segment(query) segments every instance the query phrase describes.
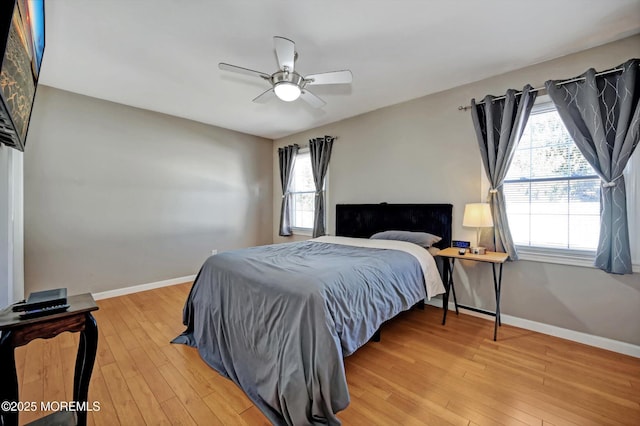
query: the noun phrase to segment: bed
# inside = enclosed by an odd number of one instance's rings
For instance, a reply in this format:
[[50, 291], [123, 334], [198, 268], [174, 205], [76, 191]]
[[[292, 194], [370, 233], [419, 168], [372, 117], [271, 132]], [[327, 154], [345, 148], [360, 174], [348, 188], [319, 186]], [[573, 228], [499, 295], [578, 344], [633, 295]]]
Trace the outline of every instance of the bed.
[[451, 204], [342, 204], [336, 206], [336, 237], [325, 237], [301, 242], [278, 244], [226, 252], [210, 257], [201, 268], [185, 304], [183, 318], [187, 329], [172, 342], [193, 345], [207, 364], [236, 383], [274, 425], [290, 425], [341, 424], [336, 415], [350, 403], [344, 368], [343, 359], [368, 341], [384, 322], [425, 299], [444, 291], [443, 281], [433, 258], [427, 251], [409, 242], [368, 240], [375, 233], [387, 230], [423, 231], [442, 236], [439, 246], [448, 246], [451, 241]]

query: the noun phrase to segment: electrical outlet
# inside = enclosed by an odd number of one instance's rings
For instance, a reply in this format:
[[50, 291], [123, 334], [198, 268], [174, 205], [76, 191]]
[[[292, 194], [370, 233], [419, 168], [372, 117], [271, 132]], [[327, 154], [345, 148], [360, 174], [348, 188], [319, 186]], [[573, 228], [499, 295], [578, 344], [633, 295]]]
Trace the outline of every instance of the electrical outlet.
[[211, 255], [216, 255], [218, 252], [218, 250], [216, 249], [212, 249], [211, 251]]

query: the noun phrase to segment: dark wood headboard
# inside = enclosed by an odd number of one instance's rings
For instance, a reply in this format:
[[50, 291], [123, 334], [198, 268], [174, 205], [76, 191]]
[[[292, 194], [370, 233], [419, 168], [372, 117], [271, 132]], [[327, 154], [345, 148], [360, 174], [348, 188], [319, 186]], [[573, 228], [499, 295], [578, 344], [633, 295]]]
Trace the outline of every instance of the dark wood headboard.
[[392, 204], [383, 203], [379, 204], [336, 204], [336, 236], [363, 238], [368, 238], [375, 233], [388, 230], [423, 231], [442, 237], [442, 241], [435, 245], [440, 248], [445, 248], [451, 246], [452, 234], [452, 204]]

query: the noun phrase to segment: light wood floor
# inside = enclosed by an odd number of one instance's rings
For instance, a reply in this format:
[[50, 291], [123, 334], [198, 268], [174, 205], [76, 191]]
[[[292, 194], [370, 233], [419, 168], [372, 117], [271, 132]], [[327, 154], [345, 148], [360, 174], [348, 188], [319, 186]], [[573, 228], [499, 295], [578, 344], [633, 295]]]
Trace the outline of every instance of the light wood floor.
[[[493, 323], [468, 315], [450, 316], [445, 327], [441, 326], [441, 310], [428, 305], [424, 311], [415, 310], [401, 315], [382, 329], [382, 342], [368, 344], [346, 359], [346, 370], [352, 403], [339, 416], [345, 425], [496, 425], [500, 424], [555, 425], [640, 425], [640, 360], [552, 337], [508, 326], [500, 328], [498, 343], [491, 341]], [[99, 301], [100, 310], [95, 313], [99, 329], [99, 351], [91, 382], [89, 399], [100, 403], [100, 411], [89, 414], [89, 423], [97, 425], [149, 425], [172, 424], [227, 425], [268, 425], [267, 421], [235, 385], [208, 367], [193, 348], [168, 343], [183, 330], [181, 312], [191, 284], [183, 284], [141, 293]], [[71, 401], [72, 381], [78, 334], [64, 333], [53, 339], [34, 341], [16, 351], [21, 401]], [[32, 421], [46, 413], [21, 413], [20, 423]]]

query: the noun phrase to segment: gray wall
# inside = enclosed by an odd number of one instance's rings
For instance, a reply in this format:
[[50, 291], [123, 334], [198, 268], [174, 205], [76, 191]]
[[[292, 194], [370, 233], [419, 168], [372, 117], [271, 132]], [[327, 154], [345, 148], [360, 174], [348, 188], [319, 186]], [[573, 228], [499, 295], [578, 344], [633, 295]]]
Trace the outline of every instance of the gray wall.
[[[640, 35], [610, 44], [400, 104], [274, 141], [273, 166], [274, 170], [273, 237], [276, 242], [289, 241], [277, 235], [278, 217], [281, 195], [277, 159], [277, 147], [291, 143], [305, 143], [310, 138], [327, 134], [337, 136], [330, 167], [329, 194], [329, 232], [334, 233], [335, 203], [382, 202], [448, 202], [454, 205], [454, 239], [475, 239], [474, 231], [461, 227], [464, 204], [485, 200], [487, 187], [469, 112], [458, 111], [459, 105], [468, 105], [471, 98], [481, 98], [488, 94], [502, 95], [509, 88], [522, 88], [527, 82], [538, 88], [548, 79], [569, 78], [580, 74], [590, 67], [602, 70], [618, 65], [630, 58], [640, 56]], [[621, 276], [607, 274], [597, 269], [526, 261], [506, 264], [503, 284], [502, 313], [517, 317], [634, 344], [640, 343], [640, 274]], [[459, 303], [494, 310], [494, 300], [489, 265], [464, 262], [456, 271], [456, 286]]]
[[97, 292], [181, 277], [195, 274], [212, 249], [223, 250], [272, 243], [272, 141], [190, 121], [41, 86], [38, 90], [24, 158], [25, 193], [25, 292], [54, 287], [67, 287], [70, 293]]

